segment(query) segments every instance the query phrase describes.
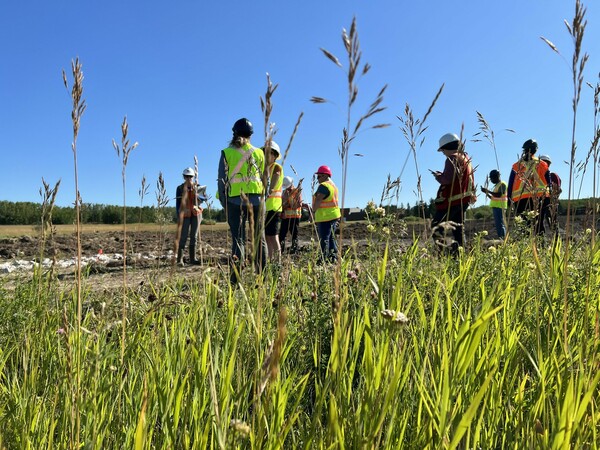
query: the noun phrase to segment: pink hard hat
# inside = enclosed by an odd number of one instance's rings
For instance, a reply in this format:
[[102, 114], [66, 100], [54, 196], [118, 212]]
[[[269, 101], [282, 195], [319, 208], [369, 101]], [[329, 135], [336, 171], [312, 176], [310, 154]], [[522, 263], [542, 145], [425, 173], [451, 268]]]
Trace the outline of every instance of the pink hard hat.
[[332, 172], [329, 166], [325, 165], [321, 165], [316, 172], [316, 174], [324, 174], [329, 176], [330, 177], [332, 176]]

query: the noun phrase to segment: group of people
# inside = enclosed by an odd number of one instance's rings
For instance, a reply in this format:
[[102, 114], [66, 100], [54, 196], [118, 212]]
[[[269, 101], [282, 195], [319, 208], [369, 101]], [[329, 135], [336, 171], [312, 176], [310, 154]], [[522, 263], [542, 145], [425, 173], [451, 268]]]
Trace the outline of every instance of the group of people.
[[[337, 260], [337, 247], [334, 232], [341, 215], [338, 199], [338, 190], [331, 179], [332, 173], [328, 166], [320, 166], [315, 174], [319, 185], [313, 197], [312, 208], [303, 203], [301, 185], [295, 186], [293, 178], [284, 174], [282, 165], [277, 162], [282, 156], [278, 143], [270, 140], [261, 148], [252, 146], [250, 139], [253, 133], [252, 123], [245, 117], [235, 122], [232, 128], [233, 135], [227, 148], [221, 151], [218, 170], [218, 190], [217, 197], [225, 211], [232, 239], [230, 266], [230, 281], [237, 283], [244, 263], [248, 260], [253, 263], [257, 272], [261, 272], [269, 261], [279, 264], [288, 232], [291, 236], [291, 253], [298, 250], [298, 230], [303, 207], [309, 210], [316, 225], [321, 245], [321, 262]], [[193, 181], [196, 172], [189, 167], [183, 171], [184, 183], [177, 188], [178, 237], [176, 241], [177, 264], [182, 266], [185, 245], [189, 235], [189, 263], [198, 264], [196, 256], [196, 237], [203, 210], [199, 205], [197, 186]], [[250, 231], [251, 240], [247, 240], [247, 226]]]
[[[252, 123], [244, 117], [235, 122], [232, 128], [233, 135], [227, 148], [221, 151], [218, 172], [218, 198], [225, 211], [232, 239], [230, 265], [232, 282], [237, 282], [243, 265], [249, 259], [260, 273], [269, 261], [279, 263], [288, 233], [292, 235], [290, 251], [298, 251], [298, 230], [303, 207], [309, 211], [318, 233], [321, 252], [319, 262], [336, 262], [338, 250], [335, 237], [335, 230], [341, 216], [338, 198], [338, 189], [332, 180], [332, 170], [324, 164], [315, 171], [318, 187], [312, 198], [312, 208], [302, 202], [302, 190], [300, 185], [294, 186], [293, 177], [285, 176], [282, 165], [277, 162], [282, 157], [279, 144], [269, 139], [263, 147], [254, 147], [250, 140], [253, 133]], [[514, 205], [514, 211], [539, 234], [545, 234], [545, 221], [556, 227], [557, 202], [560, 191], [560, 178], [549, 171], [550, 157], [543, 155], [537, 158], [538, 143], [529, 138], [523, 145], [523, 155], [512, 167], [508, 183], [502, 181], [500, 173], [496, 168], [488, 174], [494, 188], [481, 187], [482, 192], [489, 197], [498, 236], [501, 240], [506, 238], [506, 213], [509, 203]], [[446, 158], [443, 171], [431, 171], [439, 186], [435, 201], [436, 211], [432, 220], [433, 237], [436, 243], [455, 254], [464, 244], [464, 219], [467, 208], [477, 200], [473, 165], [460, 139], [455, 133], [447, 133], [440, 138], [438, 151], [442, 152]], [[177, 212], [178, 216], [177, 263], [183, 266], [183, 255], [186, 242], [189, 235], [189, 262], [196, 265], [196, 237], [202, 212], [199, 202], [198, 186], [193, 182], [195, 170], [188, 168], [183, 171], [184, 183], [177, 188]], [[247, 225], [251, 232], [251, 239], [247, 242]]]
[[[494, 185], [492, 189], [483, 186], [481, 190], [490, 200], [497, 234], [500, 239], [506, 239], [506, 213], [509, 203], [514, 206], [515, 217], [520, 217], [538, 235], [545, 235], [545, 223], [549, 224], [555, 234], [557, 230], [558, 198], [561, 192], [561, 181], [559, 176], [549, 170], [551, 159], [548, 155], [536, 156], [538, 145], [534, 139], [529, 139], [522, 145], [522, 154], [519, 160], [513, 164], [508, 183], [502, 181], [500, 173], [496, 168], [489, 173], [489, 179]], [[464, 219], [467, 208], [476, 200], [474, 178], [474, 172], [470, 158], [464, 150], [464, 145], [456, 134], [448, 133], [440, 138], [438, 150], [446, 156], [444, 171], [432, 171], [433, 175], [440, 185], [435, 201], [436, 211], [432, 221], [433, 236], [437, 244], [448, 248], [454, 254], [464, 243]], [[452, 236], [449, 244], [445, 238], [448, 234]], [[445, 233], [449, 228], [451, 233]]]

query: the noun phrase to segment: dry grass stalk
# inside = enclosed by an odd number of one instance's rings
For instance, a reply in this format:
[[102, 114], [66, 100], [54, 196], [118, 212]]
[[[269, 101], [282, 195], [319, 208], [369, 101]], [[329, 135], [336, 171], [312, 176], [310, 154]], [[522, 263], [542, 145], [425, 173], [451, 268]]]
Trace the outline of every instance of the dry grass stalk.
[[419, 198], [419, 203], [421, 206], [421, 214], [423, 219], [426, 220], [425, 203], [422, 188], [422, 178], [419, 169], [417, 154], [417, 150], [423, 146], [425, 139], [424, 133], [428, 129], [425, 125], [427, 119], [433, 110], [443, 90], [445, 85], [442, 84], [425, 114], [422, 119], [415, 119], [410, 105], [406, 103], [403, 117], [397, 116], [398, 120], [402, 123], [400, 128], [409, 146], [409, 151], [398, 180], [402, 177], [403, 172], [409, 157], [412, 153], [414, 160], [417, 178], [417, 191]]
[[[356, 17], [354, 17], [351, 24], [349, 33], [346, 29], [342, 29], [342, 39], [349, 63], [346, 69], [335, 55], [326, 49], [320, 48], [324, 55], [338, 67], [344, 71], [347, 82], [348, 95], [347, 100], [346, 123], [343, 129], [339, 153], [342, 162], [341, 209], [345, 208], [345, 201], [348, 160], [351, 144], [355, 140], [365, 121], [384, 111], [386, 107], [382, 106], [387, 85], [383, 86], [365, 113], [352, 126], [351, 121], [352, 108], [357, 99], [359, 90], [358, 85], [358, 79], [368, 73], [371, 67], [367, 62], [360, 69], [362, 54], [358, 37]], [[314, 103], [328, 103], [329, 101], [322, 97], [313, 96], [310, 100]], [[339, 245], [341, 250], [343, 243], [343, 220], [340, 227]], [[374, 129], [389, 127], [388, 123], [380, 123], [367, 128]], [[338, 275], [341, 271], [341, 266], [339, 266]]]
[[83, 97], [83, 75], [82, 66], [78, 58], [71, 61], [71, 71], [73, 79], [73, 84], [70, 91], [66, 73], [63, 69], [62, 73], [63, 81], [65, 87], [70, 94], [72, 102], [72, 109], [71, 116], [73, 128], [73, 140], [71, 145], [74, 161], [75, 203], [76, 234], [77, 246], [76, 279], [77, 315], [76, 350], [76, 381], [73, 390], [73, 400], [71, 414], [71, 444], [72, 448], [78, 448], [80, 439], [80, 413], [79, 409], [81, 350], [80, 342], [82, 311], [81, 288], [81, 260], [82, 256], [81, 235], [81, 197], [79, 192], [78, 181], [77, 142], [81, 119], [86, 109], [86, 103]]
[[50, 283], [53, 278], [57, 260], [56, 259], [56, 249], [54, 245], [55, 228], [52, 223], [52, 214], [61, 180], [58, 181], [53, 188], [42, 178], [43, 190], [40, 188], [39, 192], [42, 199], [41, 224], [41, 237], [40, 262], [44, 257], [49, 233], [50, 239], [50, 243], [52, 247], [52, 264], [50, 270], [48, 281], [48, 288], [50, 288]]
[[159, 268], [160, 262], [160, 258], [164, 250], [164, 243], [166, 239], [165, 225], [167, 224], [169, 220], [165, 215], [165, 209], [168, 205], [170, 199], [169, 199], [165, 185], [164, 178], [162, 172], [159, 172], [158, 178], [156, 184], [156, 189], [155, 193], [156, 199], [156, 207], [155, 220], [159, 222], [160, 227], [159, 246], [158, 251], [159, 259], [157, 263], [157, 269]]
[[127, 117], [125, 116], [121, 125], [121, 145], [117, 144], [113, 138], [112, 144], [117, 154], [117, 157], [121, 158], [122, 164], [122, 177], [123, 199], [123, 291], [122, 314], [122, 328], [121, 351], [121, 363], [123, 363], [125, 347], [125, 343], [127, 307], [127, 226], [126, 201], [126, 169], [129, 157], [132, 151], [139, 145], [138, 142], [131, 144], [128, 136], [128, 128]]
[[398, 203], [400, 190], [401, 186], [400, 176], [393, 180], [391, 178], [391, 174], [388, 174], [386, 182], [383, 188], [380, 200], [380, 206], [383, 206], [384, 202], [390, 202], [394, 197], [396, 200], [396, 204]]
[[[572, 39], [574, 47], [570, 68], [572, 76], [573, 89], [572, 108], [573, 112], [571, 146], [569, 165], [568, 198], [567, 203], [567, 211], [565, 231], [565, 238], [568, 244], [571, 236], [571, 204], [573, 181], [573, 177], [575, 166], [576, 148], [577, 150], [576, 137], [577, 113], [583, 82], [583, 72], [589, 57], [587, 53], [583, 52], [582, 44], [587, 22], [585, 19], [586, 9], [580, 0], [576, 0], [575, 5], [575, 13], [571, 23], [565, 20], [565, 25]], [[563, 277], [563, 284], [564, 288], [563, 295], [564, 310], [563, 331], [563, 336], [565, 348], [568, 351], [568, 331], [567, 327], [568, 317], [568, 267], [570, 251], [570, 245], [566, 245], [565, 250]], [[553, 51], [562, 56], [558, 48], [543, 36], [542, 39]]]
[[273, 381], [278, 378], [281, 356], [287, 333], [286, 325], [287, 317], [287, 313], [286, 309], [283, 305], [279, 310], [276, 338], [265, 355], [265, 358], [261, 367], [262, 374], [258, 390], [258, 398], [261, 397], [269, 381]]

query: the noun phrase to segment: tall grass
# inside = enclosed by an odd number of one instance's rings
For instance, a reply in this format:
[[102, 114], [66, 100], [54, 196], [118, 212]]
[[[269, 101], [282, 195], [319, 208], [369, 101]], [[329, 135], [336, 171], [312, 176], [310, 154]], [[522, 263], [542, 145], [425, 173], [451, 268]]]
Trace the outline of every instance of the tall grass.
[[123, 363], [125, 349], [125, 345], [127, 314], [127, 238], [126, 196], [126, 170], [131, 152], [139, 145], [138, 142], [131, 144], [128, 136], [128, 128], [127, 117], [125, 116], [121, 125], [121, 142], [120, 146], [113, 138], [112, 145], [121, 161], [121, 170], [123, 194], [123, 291], [122, 314], [121, 320], [122, 322], [122, 336], [121, 363]]

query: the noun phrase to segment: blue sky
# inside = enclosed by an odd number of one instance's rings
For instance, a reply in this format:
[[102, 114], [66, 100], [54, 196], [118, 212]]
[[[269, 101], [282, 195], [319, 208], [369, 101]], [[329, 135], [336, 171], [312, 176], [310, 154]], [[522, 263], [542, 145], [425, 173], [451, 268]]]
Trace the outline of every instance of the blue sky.
[[[0, 69], [0, 144], [4, 170], [0, 180], [0, 200], [38, 201], [42, 177], [51, 184], [62, 178], [57, 204], [70, 205], [75, 200], [70, 99], [62, 83], [62, 69], [70, 73], [71, 60], [79, 56], [84, 72], [84, 96], [87, 104], [78, 140], [79, 188], [84, 203], [122, 204], [121, 163], [112, 146], [112, 138], [120, 142], [122, 118], [127, 114], [130, 139], [140, 144], [131, 154], [127, 168], [127, 204], [138, 206], [140, 181], [144, 174], [152, 188], [144, 203], [152, 205], [158, 172], [163, 172], [171, 198], [181, 180], [181, 171], [199, 157], [199, 179], [214, 196], [220, 150], [227, 146], [234, 120], [246, 116], [255, 124], [254, 145], [262, 145], [263, 121], [259, 99], [266, 91], [266, 72], [279, 86], [273, 98], [274, 108], [271, 118], [278, 130], [275, 139], [285, 148], [300, 111], [305, 114], [284, 169], [289, 175], [292, 164], [307, 187], [312, 174], [320, 164], [331, 165], [339, 185], [341, 166], [338, 149], [346, 118], [347, 86], [344, 73], [322, 55], [320, 46], [332, 52], [347, 65], [341, 34], [356, 15], [363, 59], [373, 67], [359, 82], [359, 95], [351, 117], [353, 123], [364, 113], [383, 85], [388, 84], [383, 103], [388, 109], [366, 124], [391, 123], [391, 128], [362, 131], [349, 151], [365, 155], [349, 159], [346, 206], [363, 206], [371, 199], [379, 200], [387, 175], [398, 178], [410, 149], [398, 127], [407, 102], [417, 118], [423, 116], [443, 82], [446, 87], [427, 121], [424, 143], [417, 155], [425, 199], [434, 197], [438, 186], [426, 169], [441, 170], [445, 160], [436, 150], [439, 137], [446, 132], [459, 133], [463, 125], [468, 150], [478, 168], [476, 182], [483, 185], [487, 173], [496, 166], [493, 149], [486, 143], [469, 143], [479, 126], [475, 111], [480, 111], [495, 131], [500, 170], [506, 179], [525, 139], [537, 138], [541, 152], [553, 156], [553, 168], [566, 180], [572, 121], [572, 80], [569, 66], [573, 45], [562, 20], [573, 20], [574, 0], [441, 1], [369, 0], [281, 2], [275, 1], [124, 1], [23, 0], [0, 3], [0, 39], [3, 59]], [[596, 85], [600, 68], [600, 3], [588, 0], [584, 49], [590, 56], [585, 73], [586, 81]], [[579, 113], [577, 137], [578, 160], [585, 159], [593, 131], [593, 90], [584, 85]], [[417, 201], [415, 165], [411, 157], [401, 175], [400, 203]], [[559, 48], [565, 59], [552, 52], [539, 36], [547, 37]], [[592, 195], [591, 175], [583, 180], [582, 196]], [[332, 104], [311, 104], [311, 96], [326, 97]]]

